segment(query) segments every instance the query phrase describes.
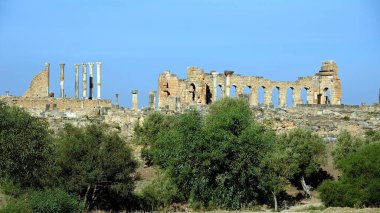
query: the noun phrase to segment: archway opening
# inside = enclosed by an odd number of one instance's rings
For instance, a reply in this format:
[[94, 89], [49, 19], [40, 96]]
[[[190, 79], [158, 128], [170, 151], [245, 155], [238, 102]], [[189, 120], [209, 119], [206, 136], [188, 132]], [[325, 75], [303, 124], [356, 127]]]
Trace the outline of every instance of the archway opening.
[[290, 107], [292, 107], [294, 104], [293, 98], [293, 94], [294, 88], [293, 87], [289, 87], [286, 92], [286, 105]]
[[243, 94], [242, 98], [250, 103], [251, 89], [251, 87], [250, 86], [246, 86], [245, 88], [244, 86]]
[[190, 85], [190, 96], [192, 101], [195, 101], [195, 97], [196, 93], [195, 95], [196, 88], [194, 84], [192, 82]]
[[222, 98], [223, 97], [222, 92], [223, 92], [222, 87], [222, 85], [218, 85], [217, 90], [217, 98], [218, 100]]
[[278, 108], [279, 104], [279, 89], [281, 88], [277, 87], [274, 87], [272, 90], [272, 104], [274, 108]]
[[230, 97], [236, 97], [236, 85], [232, 85], [230, 88]]
[[324, 104], [330, 105], [331, 103], [330, 89], [326, 87], [324, 90], [324, 96], [325, 94], [324, 100]]
[[259, 87], [258, 92], [258, 104], [260, 105], [264, 105], [265, 88], [264, 86], [260, 86], [262, 87]]
[[304, 87], [306, 88], [302, 88], [301, 90], [301, 94], [302, 104], [308, 104], [307, 96], [308, 90], [308, 88]]
[[210, 89], [209, 85], [206, 84], [206, 104], [211, 104], [212, 102], [212, 98], [213, 96]]

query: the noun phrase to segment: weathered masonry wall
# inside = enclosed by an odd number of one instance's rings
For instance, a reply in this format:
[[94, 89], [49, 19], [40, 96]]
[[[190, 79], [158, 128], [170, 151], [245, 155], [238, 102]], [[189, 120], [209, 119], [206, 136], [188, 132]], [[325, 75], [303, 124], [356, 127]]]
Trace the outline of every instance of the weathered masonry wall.
[[30, 98], [37, 98], [48, 97], [49, 95], [49, 78], [50, 68], [50, 64], [46, 63], [45, 66], [44, 70], [43, 70], [39, 73], [33, 78], [29, 87], [25, 93], [23, 97]]
[[292, 90], [292, 98], [294, 106], [302, 104], [301, 91], [304, 88], [307, 92], [307, 104], [323, 104], [341, 105], [341, 82], [338, 76], [338, 68], [335, 62], [331, 61], [322, 62], [321, 70], [313, 76], [298, 78], [295, 82], [271, 81], [262, 77], [252, 76], [243, 76], [235, 74], [233, 71], [225, 71], [222, 75], [214, 71], [208, 74], [196, 67], [189, 67], [187, 70], [188, 79], [179, 79], [175, 74], [171, 74], [170, 71], [165, 71], [159, 76], [158, 95], [158, 107], [162, 109], [179, 110], [194, 105], [207, 105], [217, 100], [218, 89], [221, 90], [221, 97], [230, 97], [232, 87], [235, 87], [236, 92], [236, 96], [244, 97], [243, 89], [248, 88], [250, 92], [247, 97], [251, 106], [258, 106], [258, 92], [260, 88], [264, 88], [264, 105], [268, 106], [272, 105], [272, 93], [274, 89], [278, 89], [279, 97], [279, 106], [282, 107], [286, 106], [286, 93], [289, 88]]

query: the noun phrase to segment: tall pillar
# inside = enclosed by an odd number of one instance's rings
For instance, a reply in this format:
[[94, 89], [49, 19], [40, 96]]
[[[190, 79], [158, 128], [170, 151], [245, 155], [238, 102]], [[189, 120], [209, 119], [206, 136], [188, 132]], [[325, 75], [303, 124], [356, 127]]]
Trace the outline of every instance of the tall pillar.
[[251, 106], [258, 106], [258, 88], [254, 87], [253, 86], [250, 90], [250, 94], [249, 94], [250, 96], [249, 101]]
[[299, 88], [294, 88], [293, 93], [293, 106], [295, 106], [299, 105], [303, 103], [302, 101], [301, 94], [301, 90], [303, 89]]
[[231, 87], [230, 83], [231, 84], [230, 80], [231, 82], [231, 75], [235, 72], [233, 71], [224, 71], [225, 77], [225, 95], [226, 97], [230, 97], [230, 85]]
[[89, 85], [89, 98], [91, 101], [94, 97], [93, 86], [93, 77], [94, 79], [93, 73], [94, 63], [90, 62], [91, 63], [88, 63], [90, 69], [89, 72], [90, 70]]
[[272, 102], [272, 92], [270, 88], [270, 87], [266, 88], [265, 87], [264, 94], [264, 102], [265, 106], [271, 106]]
[[77, 64], [74, 64], [75, 68], [75, 99], [79, 99], [79, 66], [81, 65]]
[[132, 90], [132, 110], [137, 111], [138, 109], [138, 90]]
[[116, 103], [115, 104], [118, 109], [119, 107], [119, 94], [115, 94], [115, 101]]
[[150, 91], [149, 94], [149, 108], [154, 109], [156, 109], [156, 93], [158, 92], [154, 91]]
[[286, 88], [279, 88], [279, 107], [285, 107], [286, 105]]
[[175, 108], [178, 113], [181, 109], [181, 106], [180, 97], [176, 97], [175, 100], [175, 105], [176, 103]]
[[97, 99], [101, 99], [101, 62], [96, 62], [97, 68]]
[[84, 63], [82, 65], [82, 75], [83, 73], [82, 78], [82, 97], [83, 99], [87, 99], [87, 65], [88, 64]]
[[218, 85], [217, 78], [218, 73], [216, 71], [212, 71], [211, 74], [212, 74], [213, 86], [213, 90], [212, 95], [214, 103], [216, 100], [217, 102], [217, 91], [218, 87], [217, 89]]
[[64, 89], [64, 68], [65, 64], [61, 63], [63, 64], [60, 64], [60, 98], [65, 98]]
[[47, 86], [46, 90], [47, 88], [47, 92], [46, 96], [49, 97], [50, 87], [50, 64], [47, 62], [45, 62], [45, 70], [47, 70], [48, 80]]

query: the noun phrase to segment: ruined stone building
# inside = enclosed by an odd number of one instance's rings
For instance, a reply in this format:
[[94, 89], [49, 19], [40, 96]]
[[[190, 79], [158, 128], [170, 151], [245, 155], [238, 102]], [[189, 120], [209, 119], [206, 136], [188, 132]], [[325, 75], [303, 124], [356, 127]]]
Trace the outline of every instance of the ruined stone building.
[[[323, 61], [320, 71], [313, 76], [299, 78], [294, 82], [272, 81], [262, 77], [252, 76], [242, 76], [234, 73], [234, 71], [226, 71], [222, 74], [218, 74], [215, 70], [210, 73], [205, 73], [203, 70], [196, 67], [189, 67], [187, 70], [187, 79], [179, 79], [175, 74], [171, 74], [170, 71], [165, 71], [159, 76], [158, 95], [158, 106], [160, 109], [179, 110], [193, 105], [204, 106], [210, 104], [218, 99], [218, 90], [221, 91], [219, 96], [224, 97], [229, 97], [231, 93], [231, 88], [235, 89], [237, 97], [247, 97], [250, 105], [255, 106], [259, 105], [258, 100], [259, 88], [264, 88], [264, 106], [272, 106], [272, 93], [274, 89], [278, 89], [279, 99], [278, 103], [280, 107], [286, 106], [286, 94], [289, 87], [292, 91], [292, 100], [294, 106], [302, 104], [301, 90], [305, 89], [307, 92], [306, 104], [316, 104], [327, 105], [325, 104], [337, 105], [341, 105], [341, 82], [338, 76], [338, 67], [334, 61]], [[250, 90], [249, 94], [244, 95], [243, 91], [246, 87]]]
[[[3, 100], [9, 103], [23, 108], [41, 110], [71, 110], [73, 111], [83, 109], [92, 109], [112, 106], [111, 100], [101, 100], [101, 63], [97, 61], [97, 95], [96, 100], [94, 94], [94, 63], [82, 63], [82, 98], [79, 97], [79, 64], [75, 64], [75, 99], [66, 98], [64, 87], [64, 70], [65, 64], [60, 64], [60, 94], [58, 98], [54, 98], [54, 93], [50, 92], [50, 64], [46, 62], [44, 69], [33, 78], [28, 89], [22, 97], [17, 97], [6, 95], [9, 97], [2, 97]], [[89, 78], [87, 76], [87, 65], [90, 69]], [[89, 86], [89, 91], [87, 91], [87, 86]], [[88, 78], [90, 82], [86, 82]]]

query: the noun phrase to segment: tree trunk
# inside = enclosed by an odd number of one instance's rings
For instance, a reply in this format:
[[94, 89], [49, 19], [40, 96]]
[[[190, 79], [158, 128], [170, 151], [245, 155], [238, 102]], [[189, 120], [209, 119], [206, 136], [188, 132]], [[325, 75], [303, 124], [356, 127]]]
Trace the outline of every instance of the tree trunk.
[[310, 186], [306, 184], [304, 177], [305, 176], [302, 176], [301, 181], [300, 180], [303, 189], [305, 193], [306, 198], [308, 198], [312, 197], [310, 190], [311, 187]]
[[276, 194], [273, 190], [272, 192], [274, 201], [275, 211], [276, 213], [278, 210], [278, 206]]

